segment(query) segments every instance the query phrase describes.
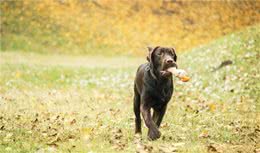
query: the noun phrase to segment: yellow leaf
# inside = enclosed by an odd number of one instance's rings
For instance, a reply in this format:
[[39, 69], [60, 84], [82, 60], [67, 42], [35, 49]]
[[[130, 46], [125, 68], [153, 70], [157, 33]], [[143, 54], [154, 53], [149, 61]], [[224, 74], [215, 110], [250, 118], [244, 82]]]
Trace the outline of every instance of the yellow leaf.
[[81, 138], [85, 141], [87, 141], [91, 139], [94, 129], [95, 128], [88, 127], [84, 127], [86, 128], [82, 128], [81, 131]]
[[209, 109], [210, 112], [214, 112], [216, 109], [216, 105], [212, 103], [208, 105]]
[[209, 136], [209, 132], [206, 130], [202, 131], [202, 132], [199, 136], [199, 138], [208, 138]]
[[20, 78], [21, 74], [18, 70], [15, 75], [16, 78]]

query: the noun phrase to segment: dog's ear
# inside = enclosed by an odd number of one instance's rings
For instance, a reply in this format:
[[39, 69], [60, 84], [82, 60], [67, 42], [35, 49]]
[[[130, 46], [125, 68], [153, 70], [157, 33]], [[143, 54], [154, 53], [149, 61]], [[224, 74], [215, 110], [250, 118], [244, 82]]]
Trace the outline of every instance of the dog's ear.
[[147, 61], [150, 62], [150, 53], [152, 52], [153, 48], [154, 47], [148, 46], [147, 47], [147, 48], [149, 52], [147, 57]]
[[151, 52], [153, 49], [153, 47], [149, 46], [147, 46], [148, 51]]
[[173, 48], [171, 48], [174, 55], [174, 61], [176, 62], [177, 61], [177, 57], [176, 53], [175, 48], [171, 47]]
[[147, 59], [153, 66], [153, 56], [154, 52], [161, 46], [156, 46], [158, 47], [152, 48], [149, 49], [148, 47], [149, 53], [147, 57]]

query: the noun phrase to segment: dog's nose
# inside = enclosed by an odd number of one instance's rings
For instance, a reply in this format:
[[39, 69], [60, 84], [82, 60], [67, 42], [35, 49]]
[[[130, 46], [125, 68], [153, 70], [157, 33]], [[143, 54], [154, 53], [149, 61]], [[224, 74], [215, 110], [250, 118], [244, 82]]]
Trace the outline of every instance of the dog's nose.
[[173, 63], [173, 60], [172, 59], [168, 59], [167, 58], [166, 63], [169, 64]]

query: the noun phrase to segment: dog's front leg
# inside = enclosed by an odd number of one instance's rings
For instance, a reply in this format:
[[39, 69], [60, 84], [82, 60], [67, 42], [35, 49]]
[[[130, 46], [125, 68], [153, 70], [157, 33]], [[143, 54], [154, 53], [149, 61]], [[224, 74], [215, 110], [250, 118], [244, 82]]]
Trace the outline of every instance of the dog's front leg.
[[152, 115], [153, 119], [153, 120], [156, 124], [159, 129], [161, 123], [166, 111], [167, 106], [166, 105], [164, 106], [160, 109], [158, 110], [154, 110], [153, 117]]
[[146, 125], [147, 126], [149, 130], [148, 131], [148, 135], [149, 139], [154, 140], [158, 139], [158, 137], [159, 139], [161, 135], [160, 131], [159, 131], [157, 126], [154, 122], [151, 116], [151, 107], [143, 105], [141, 105], [141, 112]]

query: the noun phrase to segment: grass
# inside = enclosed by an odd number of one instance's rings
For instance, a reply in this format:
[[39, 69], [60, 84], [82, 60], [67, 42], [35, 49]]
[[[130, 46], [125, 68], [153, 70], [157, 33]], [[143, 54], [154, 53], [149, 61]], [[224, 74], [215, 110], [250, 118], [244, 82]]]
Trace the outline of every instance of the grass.
[[[211, 43], [180, 54], [178, 58], [180, 67], [188, 71], [192, 78], [191, 82], [183, 83], [175, 79], [175, 91], [169, 106], [161, 128], [162, 136], [158, 141], [151, 142], [146, 139], [147, 129], [143, 127], [142, 141], [134, 136], [134, 117], [132, 109], [133, 83], [135, 73], [137, 66], [145, 61], [145, 57], [141, 58], [128, 57], [124, 56], [118, 57], [51, 55], [43, 55], [31, 53], [9, 52], [1, 52], [0, 95], [0, 152], [136, 152], [171, 152], [175, 150], [179, 152], [223, 152], [253, 152], [260, 147], [259, 140], [259, 110], [260, 85], [259, 78], [260, 36], [259, 26], [255, 26], [219, 39]], [[233, 64], [225, 67], [215, 72], [210, 71], [224, 60], [232, 60]]]

